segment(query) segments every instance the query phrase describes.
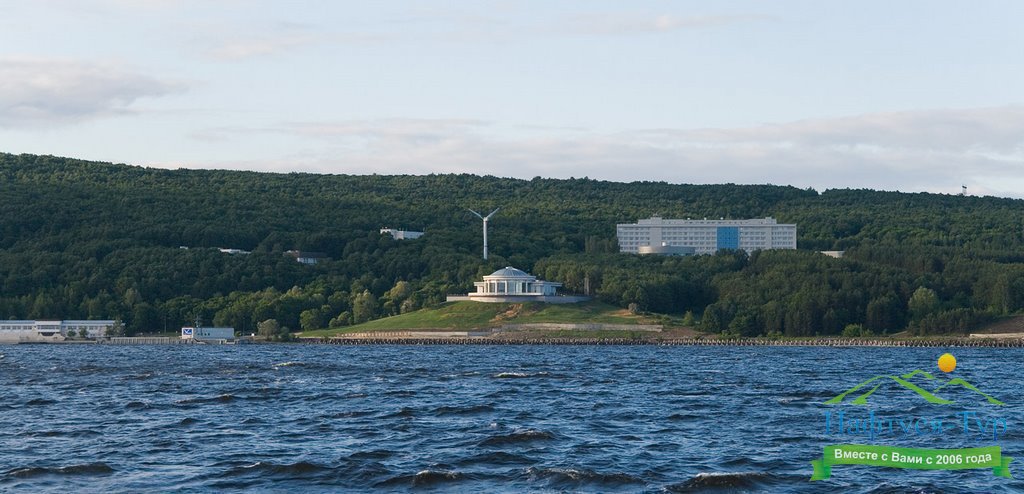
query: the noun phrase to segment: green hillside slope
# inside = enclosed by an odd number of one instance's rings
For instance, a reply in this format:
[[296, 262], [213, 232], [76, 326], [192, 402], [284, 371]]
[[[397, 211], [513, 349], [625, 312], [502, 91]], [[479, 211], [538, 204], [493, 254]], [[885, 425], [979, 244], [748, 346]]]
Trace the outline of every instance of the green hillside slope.
[[657, 323], [653, 318], [631, 314], [617, 307], [595, 301], [575, 304], [563, 304], [557, 305], [538, 303], [515, 304], [511, 303], [485, 303], [464, 301], [445, 304], [435, 309], [425, 309], [375, 320], [342, 329], [307, 332], [303, 336], [328, 336], [345, 332], [358, 332], [408, 330], [468, 330], [493, 328], [506, 324], [560, 323], [594, 323], [632, 325]]

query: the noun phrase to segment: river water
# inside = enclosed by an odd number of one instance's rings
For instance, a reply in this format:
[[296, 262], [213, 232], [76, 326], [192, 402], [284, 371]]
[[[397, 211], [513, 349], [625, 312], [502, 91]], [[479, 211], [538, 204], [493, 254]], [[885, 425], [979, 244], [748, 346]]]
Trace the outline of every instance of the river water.
[[[1024, 457], [1024, 398], [1019, 380], [1022, 349], [950, 349], [960, 362], [954, 374], [1006, 404], [999, 407], [962, 388], [948, 392], [956, 406], [933, 405], [897, 386], [879, 388], [867, 405], [826, 405], [822, 403], [871, 376], [922, 369], [943, 379], [934, 362], [947, 349], [897, 348], [574, 346], [353, 346], [279, 345], [202, 346], [0, 345], [0, 490], [43, 492], [123, 492], [249, 490], [264, 492], [416, 491], [421, 492], [1023, 492], [1024, 481], [995, 477], [990, 469], [931, 471], [865, 466], [833, 466], [831, 479], [811, 482], [811, 461], [821, 457], [823, 446], [842, 443], [883, 444], [936, 448], [1000, 446], [1006, 456]], [[874, 438], [827, 431], [823, 414], [840, 410], [852, 417], [873, 412], [883, 417], [969, 417], [981, 425], [938, 432], [889, 433]]]

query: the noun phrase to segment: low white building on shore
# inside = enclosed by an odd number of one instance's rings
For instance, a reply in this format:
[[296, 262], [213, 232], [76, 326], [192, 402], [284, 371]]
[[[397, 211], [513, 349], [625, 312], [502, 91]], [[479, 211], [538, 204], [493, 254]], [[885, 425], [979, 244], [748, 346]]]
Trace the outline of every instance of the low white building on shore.
[[71, 334], [77, 337], [98, 338], [107, 336], [107, 331], [116, 324], [114, 320], [0, 320], [0, 343], [38, 342], [63, 340]]
[[235, 332], [233, 327], [182, 327], [181, 332], [181, 340], [208, 341], [219, 341], [217, 340], [232, 341], [235, 339]]

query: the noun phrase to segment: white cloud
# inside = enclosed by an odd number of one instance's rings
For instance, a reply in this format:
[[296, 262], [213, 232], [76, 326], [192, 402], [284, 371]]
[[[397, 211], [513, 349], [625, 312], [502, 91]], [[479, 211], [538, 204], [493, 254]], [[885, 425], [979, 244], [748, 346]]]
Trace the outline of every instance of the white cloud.
[[[219, 60], [234, 61], [266, 56], [283, 54], [314, 45], [417, 44], [434, 41], [457, 43], [512, 41], [542, 35], [555, 37], [584, 35], [611, 36], [668, 32], [751, 22], [760, 22], [775, 19], [770, 16], [754, 14], [683, 16], [669, 14], [611, 13], [583, 13], [544, 20], [514, 20], [491, 13], [481, 14], [432, 9], [410, 11], [404, 16], [382, 21], [349, 25], [357, 30], [339, 30], [335, 28], [319, 28], [310, 25], [282, 23], [264, 26], [257, 30], [249, 26], [206, 25], [200, 28], [207, 33], [199, 41], [205, 54]], [[403, 29], [395, 30], [394, 25], [402, 25]]]
[[0, 127], [31, 127], [70, 123], [95, 118], [132, 113], [131, 105], [140, 98], [165, 96], [183, 90], [184, 86], [179, 83], [158, 80], [117, 63], [101, 62], [91, 63], [61, 59], [23, 58], [0, 58]]
[[332, 173], [472, 173], [522, 177], [583, 177], [620, 181], [651, 180], [684, 183], [774, 183], [818, 188], [865, 188], [912, 191], [958, 192], [961, 184], [967, 184], [970, 191], [1017, 195], [1004, 184], [1024, 179], [1024, 106], [955, 110], [930, 110], [872, 114], [729, 129], [665, 129], [604, 133], [552, 129], [550, 133], [524, 131], [478, 120], [424, 120], [409, 119], [292, 123], [260, 129], [219, 129], [220, 134], [241, 137], [256, 132], [299, 137], [296, 153], [270, 163], [248, 162], [249, 166], [275, 171], [297, 170]]
[[691, 16], [680, 16], [668, 14], [652, 15], [628, 14], [624, 13], [606, 14], [598, 14], [593, 13], [579, 15], [569, 18], [566, 22], [566, 27], [569, 31], [583, 34], [610, 35], [649, 33], [661, 33], [687, 29], [704, 28], [746, 22], [773, 20], [770, 16], [751, 14], [721, 15]]
[[315, 25], [307, 23], [280, 21], [256, 27], [239, 25], [228, 26], [205, 23], [191, 23], [189, 28], [198, 33], [192, 41], [203, 55], [221, 61], [238, 61], [262, 57], [284, 55], [301, 49], [323, 45], [379, 44], [397, 39], [396, 35], [388, 33], [356, 32], [336, 32], [322, 29]]
[[733, 145], [737, 143], [784, 143], [812, 147], [859, 147], [963, 152], [987, 150], [998, 152], [1014, 152], [1024, 141], [1024, 105], [986, 108], [925, 110], [868, 114], [839, 118], [809, 120], [736, 129], [722, 129], [667, 131], [662, 137], [691, 142]]
[[214, 58], [222, 60], [237, 60], [261, 56], [279, 54], [315, 42], [317, 38], [308, 34], [287, 34], [289, 35], [261, 36], [223, 40], [208, 52]]

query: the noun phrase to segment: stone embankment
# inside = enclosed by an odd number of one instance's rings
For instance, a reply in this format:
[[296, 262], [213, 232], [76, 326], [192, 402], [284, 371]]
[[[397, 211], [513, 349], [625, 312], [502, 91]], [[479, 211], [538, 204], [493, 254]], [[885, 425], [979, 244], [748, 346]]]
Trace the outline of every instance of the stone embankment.
[[525, 323], [523, 324], [504, 324], [498, 327], [475, 330], [456, 331], [436, 329], [374, 331], [368, 332], [349, 333], [339, 338], [354, 339], [440, 339], [488, 337], [504, 333], [516, 333], [526, 331], [617, 331], [662, 332], [664, 328], [660, 325], [641, 325], [590, 323]]
[[104, 343], [119, 345], [159, 345], [182, 344], [189, 340], [182, 340], [181, 338], [161, 337], [112, 337]]
[[739, 339], [691, 338], [669, 339], [643, 338], [538, 338], [508, 339], [488, 337], [417, 337], [413, 338], [395, 337], [363, 337], [361, 338], [300, 338], [301, 342], [313, 344], [358, 345], [650, 345], [673, 346], [771, 346], [788, 347], [792, 346], [815, 347], [1012, 347], [1017, 348], [1024, 347], [1024, 339], [938, 338], [904, 339], [874, 339], [832, 338], [779, 340], [761, 339]]

